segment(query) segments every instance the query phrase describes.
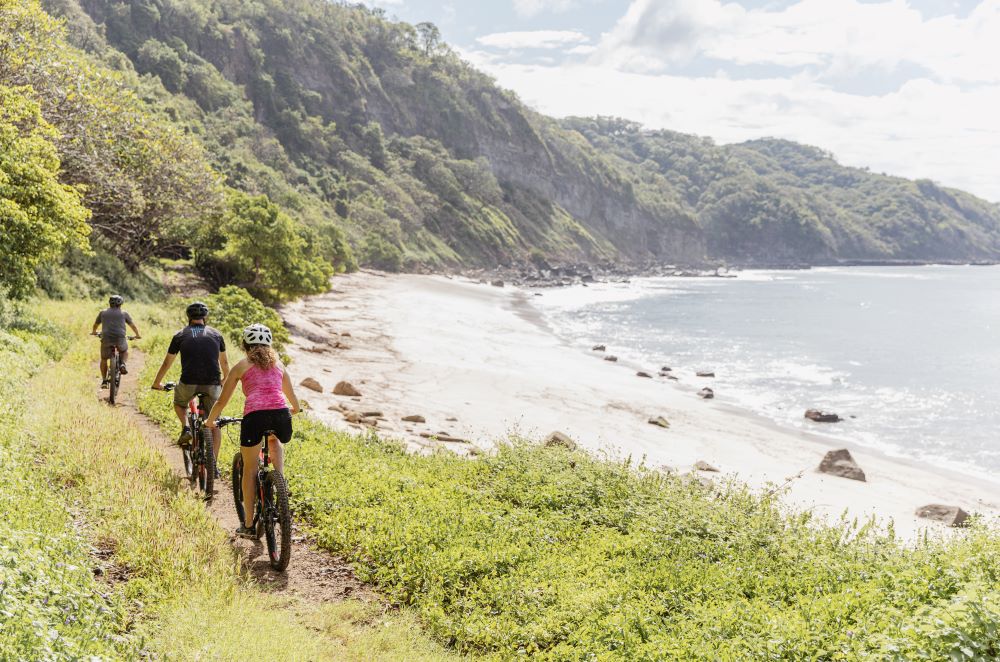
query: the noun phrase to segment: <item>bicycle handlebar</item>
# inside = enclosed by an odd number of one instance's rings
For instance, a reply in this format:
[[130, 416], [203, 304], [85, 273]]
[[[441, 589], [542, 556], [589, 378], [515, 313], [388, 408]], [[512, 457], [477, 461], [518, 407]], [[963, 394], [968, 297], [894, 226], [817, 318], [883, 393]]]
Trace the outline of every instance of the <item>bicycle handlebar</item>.
[[242, 422], [242, 418], [238, 417], [219, 417], [216, 421], [217, 426], [221, 428], [230, 425]]
[[[103, 338], [103, 332], [96, 332], [91, 335], [93, 335], [99, 338]], [[127, 340], [132, 341], [133, 341], [139, 338], [138, 336], [126, 336]]]

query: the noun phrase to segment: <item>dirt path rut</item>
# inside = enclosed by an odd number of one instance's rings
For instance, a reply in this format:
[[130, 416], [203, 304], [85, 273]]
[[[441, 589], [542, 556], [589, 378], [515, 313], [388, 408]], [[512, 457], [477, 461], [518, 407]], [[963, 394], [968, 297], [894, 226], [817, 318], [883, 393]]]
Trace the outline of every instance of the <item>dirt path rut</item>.
[[[276, 572], [270, 567], [264, 542], [239, 539], [233, 533], [240, 524], [234, 507], [231, 486], [229, 479], [232, 457], [220, 457], [220, 468], [223, 478], [215, 482], [216, 489], [215, 496], [206, 506], [213, 517], [230, 536], [230, 542], [237, 553], [245, 572], [256, 580], [262, 590], [316, 603], [334, 602], [346, 599], [379, 600], [372, 588], [356, 579], [349, 565], [343, 560], [317, 548], [299, 529], [298, 524], [293, 521], [292, 551], [290, 564], [285, 572]], [[148, 441], [163, 454], [172, 470], [180, 476], [184, 475], [183, 460], [174, 439], [167, 437], [157, 425], [138, 410], [137, 397], [139, 390], [138, 378], [146, 357], [134, 348], [129, 351], [129, 374], [123, 377], [118, 405], [130, 414]], [[107, 391], [98, 391], [102, 399], [107, 398]]]

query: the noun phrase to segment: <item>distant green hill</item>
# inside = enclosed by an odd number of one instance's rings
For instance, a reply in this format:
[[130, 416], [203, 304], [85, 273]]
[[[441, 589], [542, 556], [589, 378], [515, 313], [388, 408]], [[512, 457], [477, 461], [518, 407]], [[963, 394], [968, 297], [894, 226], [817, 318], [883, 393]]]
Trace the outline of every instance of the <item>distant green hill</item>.
[[333, 226], [345, 231], [360, 263], [392, 269], [491, 266], [536, 260], [700, 263], [706, 259], [755, 264], [825, 262], [848, 259], [987, 260], [1000, 258], [1000, 207], [925, 180], [914, 182], [838, 165], [831, 156], [813, 148], [773, 139], [720, 147], [706, 139], [665, 131], [646, 131], [628, 121], [606, 118], [554, 120], [535, 112], [456, 56], [439, 38], [435, 27], [387, 21], [382, 11], [313, 0], [45, 0], [49, 11], [67, 17], [74, 43], [114, 67], [132, 68], [144, 75], [140, 95], [169, 120], [183, 126], [203, 143], [212, 165], [234, 189], [266, 194], [292, 217], [311, 227]]

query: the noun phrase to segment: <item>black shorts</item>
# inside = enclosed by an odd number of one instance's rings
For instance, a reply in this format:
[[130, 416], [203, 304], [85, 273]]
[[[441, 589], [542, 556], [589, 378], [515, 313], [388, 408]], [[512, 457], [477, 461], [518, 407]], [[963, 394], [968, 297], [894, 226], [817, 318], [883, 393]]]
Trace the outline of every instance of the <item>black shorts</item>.
[[244, 447], [253, 447], [260, 444], [266, 431], [272, 431], [283, 444], [289, 442], [292, 436], [292, 420], [290, 411], [287, 407], [279, 409], [256, 411], [243, 415], [240, 432], [240, 444]]

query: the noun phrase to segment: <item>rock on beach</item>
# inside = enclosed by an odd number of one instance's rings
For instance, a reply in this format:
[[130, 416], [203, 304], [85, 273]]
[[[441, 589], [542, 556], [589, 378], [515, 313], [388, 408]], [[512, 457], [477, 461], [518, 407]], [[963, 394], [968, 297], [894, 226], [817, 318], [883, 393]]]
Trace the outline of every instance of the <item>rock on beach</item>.
[[355, 397], [361, 396], [361, 394], [350, 382], [344, 381], [340, 381], [335, 385], [333, 392], [336, 395]]
[[937, 504], [930, 504], [918, 508], [915, 512], [916, 516], [918, 517], [940, 521], [951, 527], [957, 527], [963, 525], [969, 516], [963, 509], [957, 506], [952, 506]]
[[572, 450], [576, 450], [577, 446], [576, 442], [567, 435], [558, 431], [554, 431], [546, 437], [545, 444], [546, 447], [563, 447]]
[[319, 382], [315, 379], [311, 377], [307, 377], [299, 383], [303, 387], [316, 392], [321, 393], [323, 392], [323, 388]]
[[864, 472], [855, 461], [850, 453], [847, 449], [840, 449], [827, 452], [818, 468], [819, 472], [840, 477], [866, 482], [866, 477]]

